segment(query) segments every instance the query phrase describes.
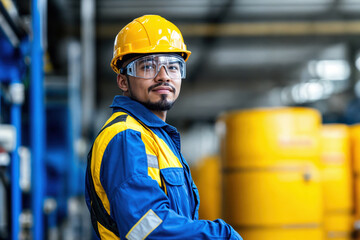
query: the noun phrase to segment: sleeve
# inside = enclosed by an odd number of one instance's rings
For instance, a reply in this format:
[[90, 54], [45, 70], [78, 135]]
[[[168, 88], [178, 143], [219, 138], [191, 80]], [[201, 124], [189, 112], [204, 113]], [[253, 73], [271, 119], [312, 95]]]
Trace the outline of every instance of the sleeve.
[[132, 130], [126, 130], [116, 135], [110, 142], [107, 147], [102, 160], [101, 171], [101, 181], [110, 202], [110, 215], [116, 221], [120, 235], [120, 239], [210, 239], [227, 239], [242, 240], [239, 234], [229, 225], [220, 219], [214, 221], [202, 220], [193, 220], [178, 214], [169, 208], [169, 200], [167, 196], [159, 186], [157, 182], [147, 175], [147, 161], [145, 147], [140, 133]]
[[196, 204], [195, 216], [193, 217], [197, 220], [199, 218], [199, 214], [198, 210], [199, 212], [200, 200], [200, 195], [198, 189], [193, 180], [194, 179], [191, 179], [192, 187], [193, 191], [196, 192], [195, 197], [194, 195], [195, 199], [195, 201], [199, 204]]

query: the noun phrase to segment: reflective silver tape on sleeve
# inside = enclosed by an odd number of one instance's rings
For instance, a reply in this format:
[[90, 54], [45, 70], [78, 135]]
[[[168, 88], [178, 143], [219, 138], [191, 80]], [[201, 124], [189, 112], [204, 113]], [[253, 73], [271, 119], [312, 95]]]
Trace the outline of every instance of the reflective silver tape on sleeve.
[[128, 233], [126, 236], [127, 239], [132, 240], [137, 240], [144, 239], [154, 230], [162, 223], [162, 219], [159, 218], [154, 211], [150, 209], [132, 228]]
[[157, 157], [153, 155], [147, 154], [148, 167], [156, 168], [158, 169], [159, 167], [158, 163], [158, 159]]

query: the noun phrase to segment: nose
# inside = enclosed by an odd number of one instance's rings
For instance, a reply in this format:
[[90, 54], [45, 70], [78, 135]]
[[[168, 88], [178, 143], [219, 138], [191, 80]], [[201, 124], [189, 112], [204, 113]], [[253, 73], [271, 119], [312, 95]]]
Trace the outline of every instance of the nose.
[[155, 81], [162, 81], [166, 82], [170, 81], [170, 78], [165, 67], [166, 66], [161, 66], [161, 67], [157, 74], [155, 78]]

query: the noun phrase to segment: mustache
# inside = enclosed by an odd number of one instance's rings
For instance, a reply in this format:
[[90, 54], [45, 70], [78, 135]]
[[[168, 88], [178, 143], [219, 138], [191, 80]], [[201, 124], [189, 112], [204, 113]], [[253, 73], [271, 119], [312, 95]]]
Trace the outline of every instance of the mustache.
[[166, 82], [162, 83], [161, 81], [160, 83], [158, 83], [149, 87], [148, 89], [148, 93], [149, 92], [155, 88], [161, 86], [166, 86], [171, 88], [174, 93], [176, 92], [176, 91], [175, 87], [174, 87], [168, 83]]

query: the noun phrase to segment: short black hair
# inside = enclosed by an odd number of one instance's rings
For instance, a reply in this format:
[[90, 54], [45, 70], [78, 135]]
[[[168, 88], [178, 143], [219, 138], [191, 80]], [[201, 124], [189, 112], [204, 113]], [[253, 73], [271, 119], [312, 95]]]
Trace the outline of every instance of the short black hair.
[[131, 59], [139, 55], [143, 55], [141, 54], [129, 54], [124, 56], [122, 56], [124, 57], [120, 60], [121, 59], [117, 60], [116, 65], [116, 67], [120, 70], [123, 66], [124, 63], [130, 59]]

